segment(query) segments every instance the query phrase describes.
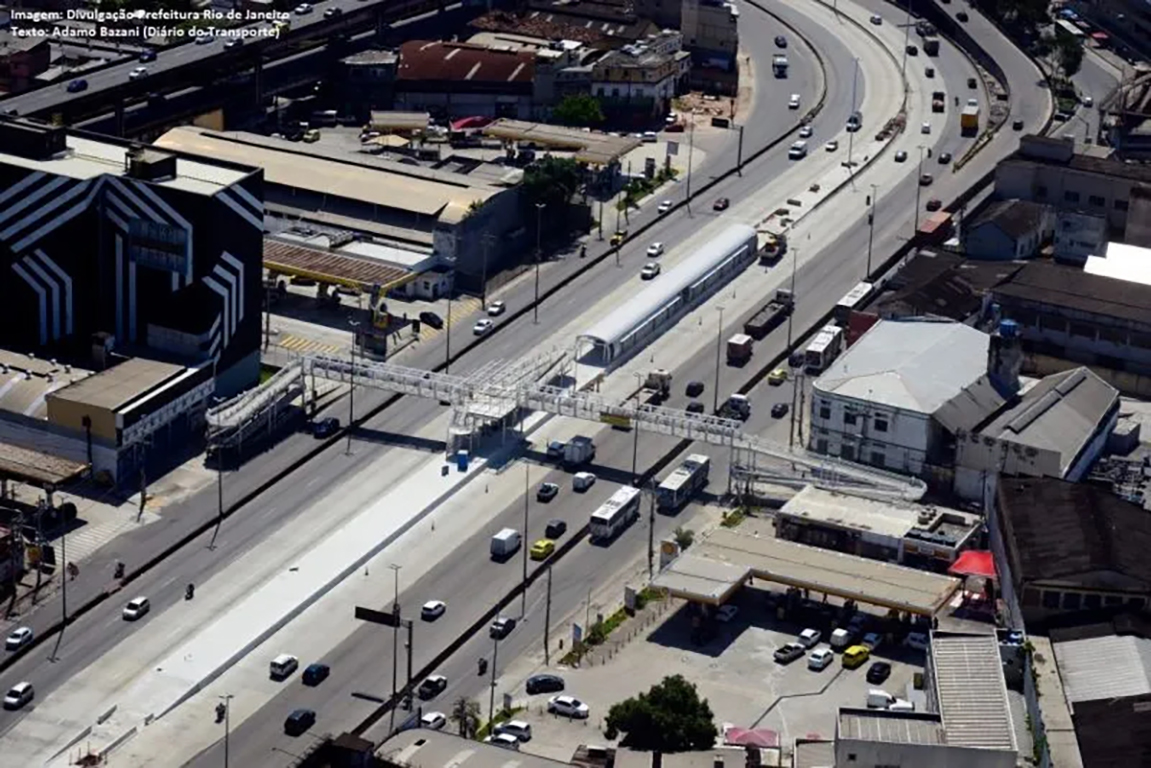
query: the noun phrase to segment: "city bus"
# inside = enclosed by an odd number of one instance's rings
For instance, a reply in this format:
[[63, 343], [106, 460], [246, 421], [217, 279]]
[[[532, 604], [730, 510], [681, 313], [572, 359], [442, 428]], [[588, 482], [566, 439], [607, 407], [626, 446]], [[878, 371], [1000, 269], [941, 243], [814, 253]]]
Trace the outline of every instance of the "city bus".
[[692, 496], [698, 490], [707, 484], [710, 460], [707, 456], [700, 454], [692, 454], [658, 486], [656, 493], [657, 506], [663, 511], [670, 512], [680, 509]]
[[604, 542], [612, 540], [625, 528], [638, 518], [641, 495], [640, 489], [625, 485], [619, 489], [598, 509], [591, 516], [589, 530], [590, 537], [593, 542]]
[[823, 372], [838, 355], [842, 349], [844, 337], [843, 328], [835, 325], [826, 325], [819, 332], [805, 351], [804, 361], [806, 370], [809, 374], [817, 374]]
[[857, 310], [868, 301], [874, 292], [874, 284], [867, 282], [860, 282], [835, 305], [833, 312], [833, 322], [842, 327], [846, 326], [852, 312]]

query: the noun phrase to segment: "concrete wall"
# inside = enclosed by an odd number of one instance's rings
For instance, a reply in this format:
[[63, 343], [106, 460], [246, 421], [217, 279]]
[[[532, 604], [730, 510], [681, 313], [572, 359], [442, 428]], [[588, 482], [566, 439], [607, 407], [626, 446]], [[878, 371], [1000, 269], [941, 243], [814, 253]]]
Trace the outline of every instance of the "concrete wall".
[[[934, 439], [931, 419], [923, 414], [886, 407], [842, 397], [814, 388], [810, 416], [810, 446], [818, 452], [909, 474], [920, 475], [928, 456], [932, 451]], [[844, 456], [844, 445], [854, 449], [854, 456]], [[855, 424], [847, 424], [849, 413], [854, 415]], [[882, 462], [875, 461], [872, 454], [882, 454]]]
[[838, 737], [835, 744], [836, 766], [857, 766], [865, 768], [1015, 768], [1016, 755], [1012, 752], [986, 749], [974, 749], [943, 745], [932, 745], [854, 740]]

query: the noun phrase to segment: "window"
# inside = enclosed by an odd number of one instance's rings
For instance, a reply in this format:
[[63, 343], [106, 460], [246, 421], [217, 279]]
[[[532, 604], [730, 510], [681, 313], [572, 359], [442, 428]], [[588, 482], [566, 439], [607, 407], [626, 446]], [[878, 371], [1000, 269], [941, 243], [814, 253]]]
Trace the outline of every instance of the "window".
[[822, 405], [819, 410], [819, 415], [821, 419], [829, 419], [831, 415], [830, 406]]
[[1091, 195], [1088, 199], [1089, 205], [1097, 207], [1105, 207], [1106, 203], [1105, 199], [1101, 196]]
[[816, 451], [819, 453], [826, 454], [828, 450], [828, 442], [826, 438], [821, 438], [816, 441]]
[[876, 417], [873, 422], [873, 427], [875, 431], [880, 432], [888, 432], [888, 422], [886, 418], [882, 418]]
[[1049, 609], [1059, 609], [1061, 593], [1057, 591], [1050, 591], [1046, 590], [1043, 592], [1042, 603], [1043, 607]]
[[1129, 206], [1128, 201], [1124, 200], [1115, 200], [1113, 205], [1115, 210], [1122, 211], [1127, 211]]
[[848, 756], [848, 760], [851, 761], [856, 761], [857, 757], [856, 753], [849, 753]]
[[1089, 594], [1085, 596], [1084, 603], [1084, 607], [1089, 610], [1097, 609], [1101, 607], [1101, 596], [1097, 594]]
[[1073, 191], [1064, 191], [1064, 200], [1067, 202], [1078, 203], [1080, 199], [1080, 193]]
[[885, 466], [885, 453], [874, 451], [871, 454], [871, 459], [870, 463], [875, 466], [881, 468]]
[[850, 426], [854, 426], [857, 421], [855, 413], [849, 412], [845, 412], [844, 419], [844, 424]]
[[1064, 610], [1077, 610], [1080, 608], [1082, 596], [1079, 593], [1069, 592], [1063, 594], [1062, 606]]

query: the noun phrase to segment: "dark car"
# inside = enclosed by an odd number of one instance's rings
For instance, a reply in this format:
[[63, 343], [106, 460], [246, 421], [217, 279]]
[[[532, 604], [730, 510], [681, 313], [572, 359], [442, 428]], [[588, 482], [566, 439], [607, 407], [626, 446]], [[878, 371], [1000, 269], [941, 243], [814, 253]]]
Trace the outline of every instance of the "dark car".
[[318, 685], [326, 679], [330, 674], [330, 667], [322, 663], [313, 663], [306, 668], [302, 675], [302, 681], [305, 685], [312, 686]]
[[68, 83], [67, 87], [67, 91], [71, 93], [75, 93], [83, 91], [88, 88], [88, 82], [84, 79], [77, 79]]
[[705, 412], [705, 407], [703, 403], [697, 400], [693, 400], [687, 404], [686, 410], [688, 413], [701, 414]]
[[151, 62], [156, 60], [156, 55], [155, 51], [147, 50], [140, 53], [138, 57], [138, 60], [143, 63]]
[[789, 410], [789, 404], [780, 402], [773, 405], [771, 409], [771, 416], [774, 418], [781, 418], [787, 414]]
[[341, 8], [333, 7], [326, 10], [324, 14], [324, 18], [331, 18], [335, 16], [342, 15], [343, 11]]
[[540, 674], [528, 678], [526, 682], [526, 692], [530, 695], [542, 693], [546, 693], [559, 692], [565, 690], [565, 683], [563, 678], [556, 675], [548, 674]]
[[908, 45], [906, 48], [907, 55], [914, 56], [918, 55], [918, 47], [915, 45]]
[[938, 157], [938, 162], [942, 165], [948, 164], [952, 162], [952, 154], [948, 152], [942, 152]]
[[942, 207], [942, 201], [937, 198], [930, 198], [925, 205], [925, 209], [932, 212], [940, 210]]
[[725, 210], [729, 207], [730, 203], [729, 199], [725, 197], [721, 197], [714, 202], [713, 206], [713, 210], [717, 211], [721, 211]]
[[417, 687], [417, 695], [423, 700], [430, 700], [446, 689], [448, 682], [447, 677], [440, 675], [430, 675]]
[[545, 529], [545, 538], [555, 540], [562, 537], [566, 532], [567, 528], [567, 524], [564, 520], [558, 519], [551, 519], [548, 523]]
[[968, 14], [964, 11], [959, 11], [956, 15], [956, 19], [961, 22], [968, 22], [969, 18]]
[[[537, 491], [537, 500], [543, 502], [549, 502], [556, 497], [559, 491], [559, 487], [556, 483], [545, 482], [540, 485]], [[553, 538], [549, 536], [548, 538]]]
[[705, 386], [703, 382], [697, 381], [691, 381], [686, 385], [685, 393], [688, 397], [693, 398], [699, 397], [704, 392]]
[[311, 726], [315, 724], [316, 716], [314, 711], [307, 709], [296, 709], [289, 715], [284, 724], [284, 729], [285, 733], [291, 736], [299, 736], [308, 730]]
[[878, 661], [872, 664], [867, 671], [866, 678], [867, 682], [874, 684], [881, 684], [891, 675], [891, 666], [888, 662]]
[[968, 77], [967, 80], [967, 88], [977, 88], [977, 81], [975, 77]]
[[340, 429], [340, 419], [333, 417], [328, 417], [315, 422], [313, 429], [313, 435], [319, 439], [325, 438], [334, 434]]
[[516, 625], [516, 619], [508, 617], [501, 617], [493, 621], [489, 629], [489, 634], [492, 639], [502, 639], [507, 637], [514, 629]]
[[935, 69], [931, 66], [925, 68], [925, 76], [928, 78], [935, 78]]
[[1012, 122], [1012, 129], [1016, 131], [1021, 131], [1024, 126], [1024, 121], [1021, 119], [1017, 119]]
[[801, 350], [800, 352], [795, 352], [790, 355], [788, 360], [789, 366], [794, 368], [801, 367], [804, 363], [805, 358], [804, 354]]
[[434, 329], [442, 329], [444, 326], [444, 322], [442, 318], [433, 312], [426, 311], [419, 314], [419, 320], [426, 325]]
[[776, 46], [782, 48], [787, 47], [787, 41], [786, 37], [782, 35], [777, 35], [774, 40]]

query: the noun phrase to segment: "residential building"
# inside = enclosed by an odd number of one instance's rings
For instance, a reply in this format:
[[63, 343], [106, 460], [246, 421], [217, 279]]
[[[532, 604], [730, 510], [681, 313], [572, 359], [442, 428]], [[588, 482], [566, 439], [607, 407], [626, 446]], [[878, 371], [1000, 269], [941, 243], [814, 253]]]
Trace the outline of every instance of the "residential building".
[[1151, 183], [1151, 167], [1075, 153], [1074, 140], [1027, 135], [1021, 139], [1019, 150], [996, 166], [995, 195], [1003, 200], [1013, 198], [1051, 205], [1056, 209], [1071, 209], [1106, 217], [1112, 240], [1123, 240], [1122, 234], [1126, 228], [1132, 189], [1139, 185]]
[[237, 392], [258, 380], [259, 360], [263, 218], [263, 173], [240, 156], [230, 162], [219, 157], [201, 158], [150, 149], [108, 138], [87, 136], [26, 119], [0, 120], [0, 266], [0, 302], [11, 321], [0, 326], [0, 346], [49, 358], [89, 358], [95, 337], [103, 333], [100, 349], [151, 350], [190, 365], [208, 363], [216, 365], [221, 393]]
[[1018, 322], [1027, 355], [1028, 370], [1043, 374], [1085, 364], [1122, 392], [1130, 394], [1151, 393], [1151, 314], [1146, 310], [1151, 304], [1151, 286], [1092, 274], [1071, 267], [1036, 261], [1028, 264], [991, 291], [991, 301], [999, 306], [1003, 316]]
[[1151, 589], [1151, 562], [1146, 553], [1151, 551], [1151, 517], [1141, 506], [1118, 498], [1105, 488], [1057, 479], [1003, 476], [991, 501], [989, 531], [999, 579], [1005, 621], [1010, 627], [1034, 629], [1055, 622], [1068, 623], [1078, 614], [1097, 614], [1101, 610], [1146, 611]]
[[372, 110], [393, 104], [399, 56], [397, 52], [386, 50], [365, 50], [340, 59], [340, 75], [337, 79], [341, 114], [352, 114], [363, 120]]
[[735, 3], [728, 0], [683, 0], [680, 25], [686, 48], [691, 51], [696, 64], [702, 68], [711, 68], [729, 72], [735, 69], [739, 38], [738, 33], [739, 11]]
[[995, 202], [966, 225], [963, 237], [963, 245], [966, 255], [975, 259], [1014, 260], [1034, 257], [1045, 242], [1051, 238], [1054, 223], [1052, 213], [1048, 206], [1023, 200], [1012, 199]]
[[886, 319], [921, 318], [949, 319], [959, 322], [966, 322], [985, 311], [989, 289], [1014, 274], [1023, 264], [1012, 262], [985, 262], [967, 259], [948, 251], [919, 249], [912, 258], [902, 264], [886, 283], [884, 291], [870, 307], [880, 317]]
[[812, 385], [810, 440], [815, 451], [950, 484], [954, 459], [954, 434], [969, 430], [1000, 408], [1017, 389], [1020, 356], [1017, 339], [1010, 331], [990, 336], [960, 323], [927, 320], [880, 320], [826, 370]]
[[549, 40], [574, 41], [599, 50], [609, 50], [635, 42], [659, 31], [659, 27], [650, 20], [639, 16], [632, 3], [612, 0], [582, 0], [576, 3], [565, 0], [525, 0], [518, 12], [493, 10], [472, 20], [470, 26], [474, 32], [510, 33]]
[[1001, 474], [1059, 478], [1074, 482], [1083, 478], [1103, 452], [1119, 417], [1120, 399], [1118, 391], [1089, 369], [1081, 367], [1048, 376], [1026, 388], [983, 422], [956, 434], [955, 492], [963, 498], [982, 499], [985, 493], [993, 490], [996, 477]]
[[575, 41], [567, 40], [553, 41], [510, 33], [496, 32], [480, 32], [468, 39], [467, 43], [495, 49], [525, 51], [535, 54], [535, 75], [533, 87], [533, 102], [538, 113], [560, 102], [565, 95], [590, 92], [592, 66], [590, 61], [603, 53]]
[[49, 39], [45, 37], [27, 37], [19, 36], [0, 30], [0, 92], [17, 93], [35, 85], [37, 77], [48, 70], [51, 62], [51, 49]]
[[976, 545], [981, 524], [979, 516], [942, 507], [902, 504], [827, 491], [807, 485], [776, 512], [776, 537], [787, 540], [870, 558], [895, 562], [918, 569], [945, 572], [962, 551]]
[[[1108, 225], [1105, 216], [1074, 210], [1060, 210], [1055, 213], [1052, 255], [1057, 262], [1074, 265], [1083, 265], [1090, 256], [1103, 253], [1108, 248]], [[1128, 226], [1129, 231], [1135, 223], [1136, 218], [1130, 218]], [[1132, 195], [1140, 189], [1137, 187], [1132, 190]]]
[[531, 51], [493, 49], [466, 43], [417, 41], [401, 44], [395, 85], [394, 106], [396, 110], [425, 111], [442, 118], [480, 116], [531, 119], [535, 113], [534, 83], [536, 68], [536, 55]]
[[591, 92], [600, 102], [606, 114], [612, 117], [656, 118], [667, 115], [673, 98], [686, 88], [690, 69], [690, 54], [680, 50], [681, 37], [678, 32], [665, 32], [639, 42], [609, 52], [593, 64]]

